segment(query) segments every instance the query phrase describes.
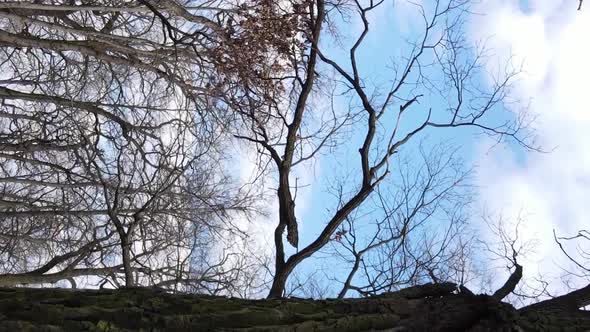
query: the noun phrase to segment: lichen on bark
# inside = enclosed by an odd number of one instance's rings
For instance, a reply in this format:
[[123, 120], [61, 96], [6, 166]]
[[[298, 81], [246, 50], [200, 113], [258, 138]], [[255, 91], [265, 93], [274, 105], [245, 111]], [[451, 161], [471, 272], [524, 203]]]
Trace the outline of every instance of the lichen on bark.
[[292, 299], [250, 300], [233, 298], [180, 294], [170, 294], [160, 290], [148, 288], [126, 288], [115, 290], [87, 290], [8, 288], [0, 289], [0, 331], [373, 331], [377, 330], [404, 331], [555, 331], [563, 330], [580, 331], [590, 329], [589, 316], [582, 312], [564, 312], [540, 306], [519, 310], [488, 295], [475, 295], [468, 292], [458, 292], [448, 284], [438, 286], [426, 285], [369, 298], [316, 300]]

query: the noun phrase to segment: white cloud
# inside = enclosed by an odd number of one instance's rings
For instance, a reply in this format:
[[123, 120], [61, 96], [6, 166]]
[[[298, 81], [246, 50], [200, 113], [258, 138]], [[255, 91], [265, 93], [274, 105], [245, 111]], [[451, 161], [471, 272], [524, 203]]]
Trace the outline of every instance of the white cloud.
[[506, 150], [496, 149], [489, 152], [484, 147], [479, 155], [480, 171], [478, 179], [481, 190], [481, 198], [487, 207], [515, 220], [522, 208], [529, 221], [524, 236], [528, 238], [538, 237], [540, 245], [535, 255], [526, 262], [525, 269], [529, 275], [537, 274], [537, 267], [546, 274], [556, 270], [555, 262], [562, 266], [567, 264], [553, 240], [552, 229], [563, 235], [573, 235], [577, 230], [588, 226], [587, 204], [590, 197], [590, 116], [587, 97], [590, 90], [586, 81], [590, 74], [590, 8], [577, 12], [577, 1], [530, 0], [527, 8], [522, 10], [518, 0], [482, 1], [475, 11], [485, 14], [475, 21], [471, 31], [473, 38], [493, 37], [489, 46], [504, 60], [511, 54], [517, 62], [523, 60], [525, 73], [515, 90], [521, 100], [527, 101], [532, 98], [531, 110], [539, 115], [536, 125], [541, 143], [545, 149], [555, 148], [550, 154], [528, 154], [523, 162], [517, 153], [506, 153]]

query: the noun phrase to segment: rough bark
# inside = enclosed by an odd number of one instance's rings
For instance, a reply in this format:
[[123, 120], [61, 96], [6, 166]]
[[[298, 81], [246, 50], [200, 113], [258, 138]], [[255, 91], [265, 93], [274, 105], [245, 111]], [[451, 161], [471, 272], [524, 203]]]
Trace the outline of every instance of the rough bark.
[[541, 313], [534, 310], [520, 311], [487, 295], [457, 294], [453, 284], [441, 284], [416, 287], [372, 298], [327, 300], [318, 301], [298, 299], [247, 300], [230, 298], [172, 294], [152, 289], [134, 288], [94, 291], [78, 291], [59, 289], [30, 289], [26, 288], [0, 289], [0, 331], [126, 331], [130, 330], [161, 331], [366, 331], [376, 330], [407, 331], [556, 331], [564, 330], [581, 331], [590, 328], [589, 316], [584, 312], [575, 310], [550, 312], [545, 307]]

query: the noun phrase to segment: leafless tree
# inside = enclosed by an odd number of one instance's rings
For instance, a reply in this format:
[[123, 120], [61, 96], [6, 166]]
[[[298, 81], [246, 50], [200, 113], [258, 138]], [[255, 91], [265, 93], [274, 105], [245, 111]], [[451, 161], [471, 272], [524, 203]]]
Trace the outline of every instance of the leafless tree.
[[363, 296], [371, 296], [429, 282], [455, 282], [461, 285], [465, 284], [465, 273], [458, 273], [463, 264], [459, 264], [459, 260], [469, 258], [466, 226], [471, 193], [469, 189], [469, 171], [463, 169], [463, 163], [448, 146], [438, 144], [427, 152], [423, 146], [419, 147], [419, 160], [393, 158], [398, 168], [391, 179], [386, 180], [364, 207], [349, 215], [336, 233], [332, 241], [336, 257], [340, 257], [352, 267], [346, 274], [337, 297], [343, 298], [350, 289]]
[[[485, 57], [484, 49], [469, 47], [462, 30], [464, 15], [469, 7], [467, 1], [436, 1], [433, 8], [417, 8], [422, 17], [422, 33], [418, 40], [408, 44], [407, 53], [394, 63], [389, 87], [374, 86], [364, 73], [360, 53], [370, 31], [370, 14], [383, 9], [384, 1], [346, 1], [333, 3], [319, 0], [315, 1], [289, 2], [290, 6], [276, 6], [272, 8], [278, 15], [289, 10], [303, 18], [299, 34], [293, 37], [294, 41], [303, 40], [292, 51], [283, 67], [286, 73], [279, 72], [272, 78], [284, 84], [286, 93], [275, 97], [269, 102], [242, 107], [236, 102], [230, 101], [242, 116], [249, 131], [240, 131], [236, 137], [254, 144], [273, 166], [277, 179], [277, 197], [280, 209], [275, 234], [275, 274], [269, 297], [283, 296], [288, 276], [299, 264], [329, 243], [343, 223], [366, 201], [395, 167], [392, 157], [429, 130], [471, 128], [499, 139], [511, 139], [527, 148], [535, 149], [527, 130], [530, 121], [523, 113], [510, 120], [495, 121], [490, 115], [505, 112], [504, 102], [508, 101], [510, 86], [518, 71], [507, 68], [487, 88], [476, 79], [486, 70], [483, 64]], [[318, 237], [300, 248], [295, 211], [297, 186], [293, 181], [293, 170], [300, 165], [336, 147], [344, 138], [350, 143], [358, 143], [358, 149], [349, 149], [345, 151], [359, 151], [355, 177], [348, 180], [349, 186], [339, 208], [326, 220], [324, 229]], [[341, 56], [331, 55], [332, 50], [319, 41], [337, 37], [338, 32], [347, 31], [353, 24], [352, 20], [341, 20], [343, 12], [361, 22], [361, 31], [353, 31], [354, 36], [344, 61]], [[299, 249], [289, 257], [285, 252], [283, 234], [286, 229], [288, 243]], [[427, 100], [436, 95], [446, 101], [444, 106], [427, 105]], [[326, 111], [318, 111], [318, 102], [322, 97], [332, 102]], [[348, 102], [343, 111], [334, 100]], [[355, 133], [347, 137], [342, 133]], [[511, 113], [504, 118], [513, 118]]]
[[567, 273], [581, 279], [586, 280], [590, 277], [590, 250], [587, 248], [590, 240], [590, 232], [582, 228], [576, 235], [570, 236], [557, 236], [557, 234], [554, 230], [554, 239], [561, 251], [573, 265], [575, 269], [567, 269]]
[[[220, 166], [228, 157], [223, 151], [227, 144], [224, 132], [233, 118], [216, 100], [218, 96], [238, 91], [228, 75], [224, 82], [220, 62], [228, 48], [237, 47], [237, 38], [223, 28], [233, 13], [230, 4], [163, 1], [106, 1], [64, 1], [0, 2], [0, 236], [0, 285], [41, 284], [70, 280], [75, 288], [75, 277], [93, 276], [95, 284], [116, 286], [151, 285], [176, 288], [180, 283], [206, 284], [227, 275], [216, 262], [195, 264], [193, 260], [205, 240], [215, 242], [216, 233], [236, 230], [229, 217], [249, 210], [253, 205], [248, 192], [237, 186]], [[243, 17], [248, 17], [250, 8], [241, 7]], [[222, 261], [234, 255], [227, 252]]]

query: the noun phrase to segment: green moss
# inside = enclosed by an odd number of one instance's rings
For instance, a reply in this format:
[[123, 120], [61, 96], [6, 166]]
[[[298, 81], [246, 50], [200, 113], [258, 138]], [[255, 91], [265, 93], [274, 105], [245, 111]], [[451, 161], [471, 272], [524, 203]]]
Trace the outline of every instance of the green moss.
[[158, 312], [163, 313], [171, 306], [170, 303], [165, 302], [162, 298], [158, 297], [154, 297], [149, 299], [142, 304], [142, 308], [143, 307], [153, 312]]
[[122, 331], [110, 322], [105, 321], [101, 320], [96, 325], [96, 331], [99, 332], [117, 332]]

